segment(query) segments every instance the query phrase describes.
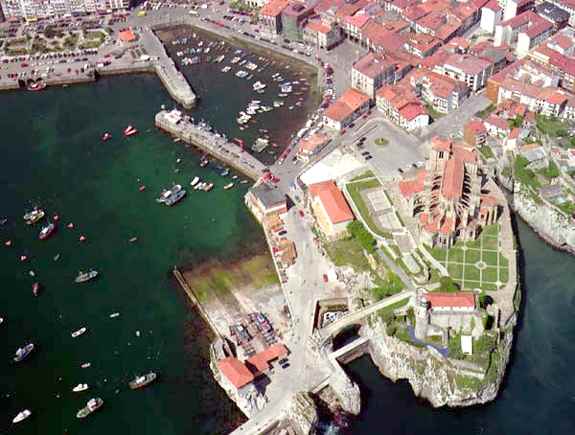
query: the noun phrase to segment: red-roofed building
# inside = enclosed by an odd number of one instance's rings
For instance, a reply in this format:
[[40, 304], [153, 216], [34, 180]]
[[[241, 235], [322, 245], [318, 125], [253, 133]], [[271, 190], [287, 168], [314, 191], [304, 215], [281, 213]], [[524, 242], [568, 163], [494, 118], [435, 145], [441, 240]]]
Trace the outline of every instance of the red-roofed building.
[[325, 146], [331, 139], [324, 133], [319, 132], [303, 138], [299, 141], [297, 155], [298, 159], [304, 162], [307, 162]]
[[368, 111], [370, 106], [370, 97], [357, 90], [349, 87], [338, 99], [327, 108], [324, 116], [324, 120], [327, 127], [340, 131], [351, 124], [360, 116]]
[[441, 113], [448, 113], [458, 109], [469, 94], [469, 90], [464, 83], [434, 72], [423, 69], [418, 69], [411, 72], [406, 79], [415, 91], [417, 95], [427, 102], [437, 111]]
[[493, 65], [490, 61], [468, 54], [453, 54], [447, 58], [443, 64], [435, 67], [434, 71], [452, 78], [459, 81], [464, 82], [471, 91], [476, 92], [484, 87], [493, 70]]
[[387, 85], [383, 87], [377, 92], [376, 99], [376, 106], [384, 115], [389, 120], [408, 131], [412, 131], [425, 126], [429, 125], [429, 116], [424, 107], [407, 83], [403, 83], [398, 85]]
[[463, 131], [463, 136], [466, 143], [470, 145], [479, 147], [486, 143], [487, 135], [487, 131], [482, 120], [478, 118], [473, 118], [465, 124]]
[[259, 14], [259, 20], [263, 25], [268, 32], [273, 34], [277, 34], [281, 33], [282, 29], [282, 22], [281, 15], [283, 11], [288, 5], [289, 1], [287, 0], [270, 0], [260, 9]]
[[491, 136], [501, 138], [507, 136], [510, 132], [510, 128], [508, 122], [504, 119], [494, 114], [490, 114], [488, 118], [485, 119], [484, 124], [488, 134]]
[[354, 220], [354, 216], [344, 196], [333, 181], [326, 181], [310, 185], [309, 190], [310, 204], [320, 231], [330, 240], [338, 239], [346, 234], [348, 224]]
[[[401, 194], [419, 225], [421, 241], [431, 246], [450, 247], [458, 240], [474, 240], [482, 226], [492, 224], [497, 217], [498, 204], [482, 203], [481, 197], [481, 175], [479, 171], [479, 161], [476, 149], [461, 143], [455, 143], [445, 138], [433, 137], [430, 152], [425, 168], [406, 176], [398, 185]], [[483, 207], [484, 213], [479, 212]]]
[[288, 350], [285, 345], [276, 343], [262, 351], [257, 353], [246, 360], [245, 364], [256, 377], [269, 371], [271, 367], [270, 363], [285, 357], [288, 355]]
[[125, 29], [127, 30], [120, 31], [118, 35], [119, 40], [124, 43], [128, 43], [132, 42], [136, 40], [136, 36], [134, 32], [130, 29]]
[[432, 312], [474, 312], [476, 305], [474, 292], [465, 292], [461, 291], [459, 292], [429, 292], [424, 295], [424, 299], [429, 303]]
[[393, 56], [381, 53], [368, 53], [353, 64], [351, 74], [351, 86], [375, 100], [375, 92], [383, 85], [395, 83], [403, 78], [411, 68], [411, 65], [405, 63]]
[[495, 29], [494, 44], [496, 46], [516, 44], [516, 54], [520, 57], [525, 56], [531, 48], [543, 41], [553, 34], [554, 30], [554, 24], [530, 10], [528, 10], [508, 20], [504, 21], [497, 25]]
[[343, 37], [341, 30], [338, 25], [324, 22], [318, 19], [312, 19], [305, 24], [303, 30], [303, 38], [306, 43], [314, 47], [326, 49], [328, 50], [332, 48], [342, 41]]
[[250, 370], [246, 366], [246, 365], [234, 357], [228, 357], [217, 361], [217, 365], [219, 370], [222, 375], [222, 381], [237, 390], [240, 390], [253, 382], [254, 376]]
[[420, 58], [424, 58], [429, 56], [433, 54], [442, 44], [442, 42], [434, 36], [422, 33], [411, 33], [407, 38], [404, 44], [404, 49], [410, 53]]

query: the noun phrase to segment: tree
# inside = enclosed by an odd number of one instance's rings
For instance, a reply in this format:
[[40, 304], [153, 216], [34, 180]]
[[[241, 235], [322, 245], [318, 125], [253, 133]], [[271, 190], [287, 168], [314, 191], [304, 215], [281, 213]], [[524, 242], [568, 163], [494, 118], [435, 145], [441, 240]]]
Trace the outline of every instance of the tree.
[[512, 119], [510, 119], [508, 120], [508, 124], [510, 128], [518, 128], [522, 126], [523, 125], [524, 117], [519, 115]]
[[447, 292], [455, 292], [459, 291], [459, 286], [451, 277], [447, 276], [442, 276], [439, 281], [440, 285], [440, 291]]

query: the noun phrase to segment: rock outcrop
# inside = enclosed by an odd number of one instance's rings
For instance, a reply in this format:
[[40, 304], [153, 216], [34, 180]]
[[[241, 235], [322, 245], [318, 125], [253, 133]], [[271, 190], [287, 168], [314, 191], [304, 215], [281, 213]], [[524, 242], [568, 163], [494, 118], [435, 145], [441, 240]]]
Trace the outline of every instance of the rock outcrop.
[[538, 202], [530, 195], [521, 189], [516, 189], [513, 198], [513, 208], [526, 223], [542, 238], [547, 242], [556, 248], [575, 254], [575, 227], [570, 218], [544, 202]]

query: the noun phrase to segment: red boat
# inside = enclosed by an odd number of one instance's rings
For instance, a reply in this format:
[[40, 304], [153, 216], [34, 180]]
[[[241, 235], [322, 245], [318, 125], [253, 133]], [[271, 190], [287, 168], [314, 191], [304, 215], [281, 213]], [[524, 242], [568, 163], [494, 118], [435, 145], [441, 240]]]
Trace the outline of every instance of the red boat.
[[40, 283], [36, 282], [32, 285], [32, 291], [34, 296], [38, 296], [41, 289], [41, 287]]
[[104, 142], [105, 142], [111, 139], [112, 137], [111, 133], [107, 132], [106, 132], [101, 136], [101, 140]]
[[123, 132], [126, 137], [132, 136], [137, 134], [138, 132], [138, 130], [132, 126], [130, 124], [129, 126], [125, 128]]
[[50, 237], [56, 229], [56, 225], [53, 223], [49, 223], [49, 224], [43, 227], [40, 232], [38, 236], [40, 240], [44, 240]]
[[47, 85], [46, 84], [43, 80], [39, 80], [35, 82], [30, 82], [27, 86], [27, 90], [35, 92], [44, 90], [45, 89]]

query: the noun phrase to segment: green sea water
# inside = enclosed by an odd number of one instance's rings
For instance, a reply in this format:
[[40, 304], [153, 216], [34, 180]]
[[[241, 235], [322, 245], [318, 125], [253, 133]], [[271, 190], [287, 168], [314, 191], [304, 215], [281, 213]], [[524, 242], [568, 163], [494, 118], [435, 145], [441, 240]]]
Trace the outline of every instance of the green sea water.
[[[0, 214], [10, 220], [0, 228], [0, 315], [6, 319], [0, 328], [0, 433], [39, 434], [79, 433], [170, 434], [223, 433], [243, 418], [212, 379], [206, 358], [209, 339], [204, 327], [169, 273], [174, 265], [192, 265], [211, 257], [230, 259], [263, 248], [262, 234], [242, 202], [248, 183], [225, 192], [221, 187], [227, 182], [212, 165], [205, 169], [198, 167], [199, 156], [153, 128], [153, 116], [162, 103], [172, 104], [158, 80], [152, 76], [125, 77], [64, 89], [51, 89], [39, 94], [17, 92], [0, 95], [0, 127], [3, 134], [0, 143]], [[196, 175], [217, 184], [211, 193], [189, 191], [187, 199], [170, 209], [154, 202], [160, 190], [174, 182], [186, 184]], [[37, 240], [39, 226], [26, 227], [21, 216], [35, 204], [60, 217], [57, 233], [47, 241]], [[126, 384], [136, 374], [153, 370], [159, 372], [161, 381], [146, 389], [132, 392]], [[81, 422], [75, 418], [76, 412], [93, 396], [101, 396], [106, 402], [101, 410]], [[216, 106], [212, 115], [206, 104], [196, 110], [218, 127], [226, 128], [225, 107]], [[29, 360], [15, 366], [11, 360], [16, 349], [30, 340], [38, 347]], [[95, 281], [80, 285], [73, 282], [78, 270], [97, 269], [101, 276]], [[34, 416], [14, 427], [10, 420], [23, 408], [30, 408]], [[120, 134], [127, 124], [135, 125], [142, 134], [126, 139]], [[35, 280], [45, 287], [41, 295], [35, 299], [30, 288]], [[73, 340], [69, 333], [85, 325], [89, 332]], [[88, 383], [88, 392], [71, 393], [77, 383]], [[98, 139], [104, 130], [112, 131], [113, 139], [104, 143]], [[79, 367], [84, 361], [93, 364], [88, 370]], [[230, 91], [221, 82], [219, 93]], [[21, 254], [29, 257], [28, 262], [20, 262]], [[113, 311], [122, 314], [116, 318], [108, 317]], [[4, 247], [5, 240], [12, 240], [12, 247]], [[72, 230], [65, 226], [71, 221], [76, 227]], [[139, 237], [136, 243], [127, 242], [131, 237]], [[138, 190], [141, 183], [147, 187], [143, 193]], [[80, 235], [85, 235], [87, 241], [79, 242]]]

